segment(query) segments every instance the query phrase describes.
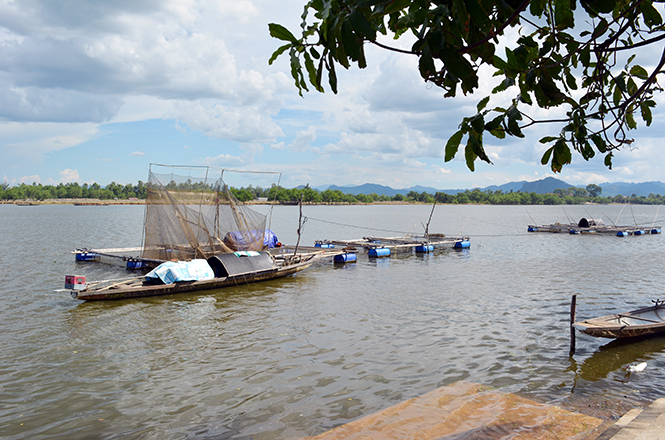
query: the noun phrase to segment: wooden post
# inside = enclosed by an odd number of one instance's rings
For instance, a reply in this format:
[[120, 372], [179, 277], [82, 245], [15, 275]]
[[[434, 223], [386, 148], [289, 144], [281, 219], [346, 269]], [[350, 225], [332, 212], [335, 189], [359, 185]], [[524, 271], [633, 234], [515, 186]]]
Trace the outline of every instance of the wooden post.
[[300, 212], [299, 216], [297, 233], [298, 235], [297, 242], [294, 251], [293, 255], [290, 259], [295, 260], [297, 253], [301, 237], [303, 225], [302, 216], [302, 214], [303, 194], [301, 194], [301, 196], [299, 204], [299, 212]]
[[573, 325], [575, 321], [576, 309], [576, 295], [572, 295], [570, 313], [570, 351], [570, 356], [574, 355], [575, 351], [575, 329]]

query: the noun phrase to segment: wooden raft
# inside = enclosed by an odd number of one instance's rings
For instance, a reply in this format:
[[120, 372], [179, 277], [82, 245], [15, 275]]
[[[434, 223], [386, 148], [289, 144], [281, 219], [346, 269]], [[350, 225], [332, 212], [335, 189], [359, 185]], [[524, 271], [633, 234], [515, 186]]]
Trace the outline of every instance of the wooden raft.
[[566, 411], [557, 406], [542, 404], [511, 394], [491, 391], [477, 384], [461, 381], [398, 404], [313, 437], [307, 437], [302, 440], [420, 440], [476, 438], [489, 439], [551, 439], [588, 440], [597, 436], [604, 421], [590, 416]]

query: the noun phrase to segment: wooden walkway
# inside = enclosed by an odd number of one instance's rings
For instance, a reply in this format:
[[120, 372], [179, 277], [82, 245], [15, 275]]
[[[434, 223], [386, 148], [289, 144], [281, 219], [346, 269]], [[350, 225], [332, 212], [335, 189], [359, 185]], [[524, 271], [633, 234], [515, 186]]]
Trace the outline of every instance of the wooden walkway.
[[460, 381], [390, 407], [313, 437], [307, 437], [301, 440], [429, 440], [460, 439], [549, 439], [590, 440], [596, 438], [611, 422], [585, 415], [564, 410], [560, 407], [538, 403], [513, 394], [497, 392], [473, 383]]

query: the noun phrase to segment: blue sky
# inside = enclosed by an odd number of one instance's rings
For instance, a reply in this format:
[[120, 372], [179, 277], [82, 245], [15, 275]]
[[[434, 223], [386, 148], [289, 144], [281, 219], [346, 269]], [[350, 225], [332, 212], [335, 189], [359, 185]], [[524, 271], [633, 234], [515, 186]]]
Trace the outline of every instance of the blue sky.
[[[536, 141], [547, 132], [541, 127], [529, 129], [527, 139], [487, 140], [487, 150], [494, 164], [478, 163], [475, 172], [468, 171], [462, 157], [445, 164], [442, 149], [462, 118], [474, 114], [475, 103], [495, 85], [487, 74], [477, 97], [442, 98], [443, 92], [422, 82], [417, 70], [417, 58], [367, 48], [369, 68], [340, 72], [340, 93], [310, 93], [301, 98], [294, 87], [284, 56], [270, 67], [267, 61], [280, 43], [268, 35], [268, 22], [278, 22], [296, 31], [305, 0], [166, 0], [102, 1], [0, 0], [0, 179], [12, 184], [39, 182], [50, 185], [62, 182], [134, 183], [147, 180], [149, 164], [208, 165], [227, 168], [281, 172], [284, 187], [377, 183], [400, 189], [420, 185], [443, 189], [483, 187], [521, 180], [534, 181], [554, 174], [539, 162], [545, 148]], [[604, 167], [601, 158], [587, 162], [577, 155], [558, 177], [574, 185], [665, 180], [665, 155], [661, 146], [663, 115], [658, 108], [651, 127], [632, 132], [635, 148], [617, 153], [612, 171]], [[271, 184], [254, 176], [252, 181], [228, 182], [235, 186]]]

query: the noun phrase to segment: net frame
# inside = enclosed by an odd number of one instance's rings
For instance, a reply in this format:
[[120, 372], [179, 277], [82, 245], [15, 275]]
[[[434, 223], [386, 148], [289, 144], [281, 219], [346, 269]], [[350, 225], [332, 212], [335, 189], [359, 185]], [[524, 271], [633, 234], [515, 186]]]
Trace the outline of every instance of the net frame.
[[267, 247], [266, 243], [272, 211], [272, 207], [267, 215], [261, 214], [245, 205], [235, 197], [223, 179], [225, 173], [255, 173], [279, 175], [277, 182], [281, 181], [281, 172], [236, 170], [207, 166], [182, 166], [151, 163], [148, 178], [142, 242], [142, 258], [165, 261], [174, 260], [184, 261], [197, 258], [208, 258], [214, 255], [244, 250], [260, 251]]

